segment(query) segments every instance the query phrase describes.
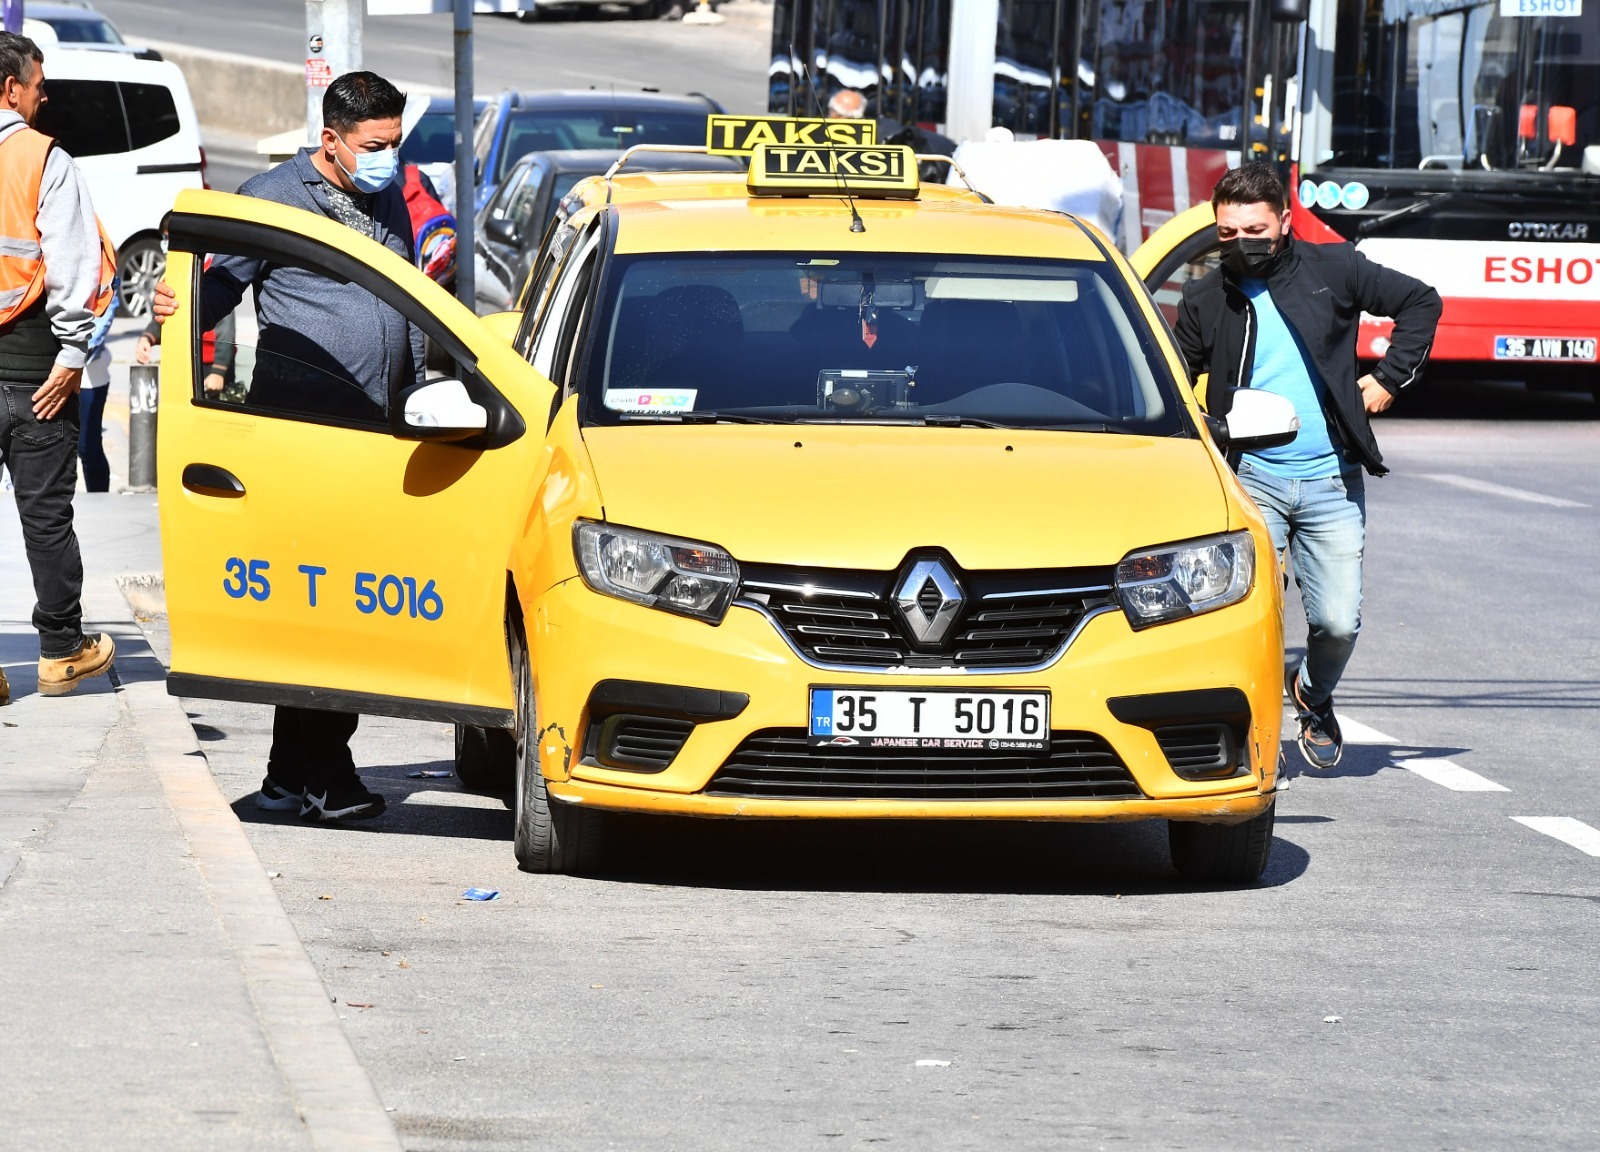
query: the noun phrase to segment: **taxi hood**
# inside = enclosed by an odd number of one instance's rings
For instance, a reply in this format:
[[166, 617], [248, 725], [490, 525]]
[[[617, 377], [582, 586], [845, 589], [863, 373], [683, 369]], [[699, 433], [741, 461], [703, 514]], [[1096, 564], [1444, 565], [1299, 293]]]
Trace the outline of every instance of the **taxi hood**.
[[1214, 457], [1200, 440], [1097, 433], [879, 426], [649, 425], [583, 429], [608, 522], [719, 545], [740, 561], [878, 570], [893, 569], [915, 548], [943, 547], [961, 567], [974, 570], [1110, 565], [1134, 549], [1226, 531], [1228, 511]]

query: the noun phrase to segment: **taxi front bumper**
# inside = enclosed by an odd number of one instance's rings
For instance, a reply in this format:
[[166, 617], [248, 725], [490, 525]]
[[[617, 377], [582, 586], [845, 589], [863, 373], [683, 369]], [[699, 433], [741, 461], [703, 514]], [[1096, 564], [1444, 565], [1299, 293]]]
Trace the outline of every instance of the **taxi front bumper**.
[[[767, 616], [736, 603], [718, 626], [599, 595], [576, 579], [561, 583], [535, 601], [528, 629], [541, 766], [553, 798], [598, 808], [717, 817], [820, 818], [978, 818], [1107, 821], [1164, 818], [1231, 823], [1251, 818], [1269, 806], [1276, 788], [1282, 704], [1281, 626], [1275, 589], [1259, 584], [1243, 602], [1213, 613], [1135, 632], [1120, 611], [1106, 611], [1086, 621], [1062, 656], [1037, 672], [916, 674], [849, 672], [809, 665], [797, 655]], [[809, 687], [818, 685], [887, 688], [1048, 689], [1053, 732], [1093, 734], [1111, 746], [1137, 790], [1122, 798], [993, 799], [899, 798], [820, 799], [718, 794], [705, 789], [747, 737], [776, 730], [802, 736], [808, 722]], [[749, 700], [732, 718], [697, 721], [671, 763], [659, 771], [633, 771], [604, 766], [592, 753], [590, 698], [604, 680], [700, 688]], [[1219, 779], [1184, 779], [1172, 768], [1151, 727], [1119, 722], [1107, 701], [1222, 688], [1238, 689], [1249, 703], [1238, 774]]]

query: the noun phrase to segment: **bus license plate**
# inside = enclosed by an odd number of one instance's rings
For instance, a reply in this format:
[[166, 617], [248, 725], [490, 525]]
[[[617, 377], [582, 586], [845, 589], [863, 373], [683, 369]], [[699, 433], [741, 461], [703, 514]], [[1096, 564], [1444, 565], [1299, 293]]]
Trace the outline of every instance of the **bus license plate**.
[[1528, 360], [1574, 362], [1594, 362], [1597, 357], [1597, 338], [1496, 336], [1494, 356], [1498, 360]]
[[809, 744], [845, 748], [903, 748], [1047, 751], [1050, 737], [1050, 694], [1045, 691], [976, 692], [962, 689], [902, 689], [811, 688]]

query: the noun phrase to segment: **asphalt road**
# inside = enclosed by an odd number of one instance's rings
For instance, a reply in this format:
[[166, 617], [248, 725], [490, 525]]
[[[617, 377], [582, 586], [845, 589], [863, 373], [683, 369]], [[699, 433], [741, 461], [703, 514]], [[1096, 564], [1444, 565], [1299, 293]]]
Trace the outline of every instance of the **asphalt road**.
[[[372, 827], [320, 828], [256, 812], [250, 802], [265, 759], [271, 715], [256, 706], [188, 702], [206, 753], [309, 950], [408, 1149], [1091, 1148], [1593, 1148], [1600, 1139], [1600, 1007], [1593, 966], [1600, 935], [1600, 860], [1558, 836], [1600, 827], [1591, 751], [1600, 739], [1600, 556], [1597, 552], [1599, 410], [1590, 399], [1476, 385], [1416, 395], [1379, 429], [1394, 475], [1371, 483], [1366, 629], [1337, 702], [1355, 743], [1331, 775], [1298, 774], [1280, 803], [1272, 865], [1259, 888], [1193, 891], [1170, 871], [1159, 826], [756, 825], [685, 821], [632, 824], [614, 871], [599, 880], [518, 874], [502, 805], [422, 774], [448, 768], [451, 733], [442, 726], [367, 719], [356, 740], [358, 762], [392, 807]], [[490, 904], [459, 899], [469, 885], [501, 890]]]

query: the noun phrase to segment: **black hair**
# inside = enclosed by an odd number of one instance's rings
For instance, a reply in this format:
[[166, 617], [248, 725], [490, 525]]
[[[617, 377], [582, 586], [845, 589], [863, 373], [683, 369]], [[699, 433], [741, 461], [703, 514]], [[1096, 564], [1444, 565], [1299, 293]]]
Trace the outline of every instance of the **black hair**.
[[1265, 203], [1280, 211], [1287, 206], [1287, 192], [1277, 169], [1268, 161], [1247, 162], [1225, 173], [1215, 186], [1211, 198], [1212, 207], [1225, 203], [1242, 205]]
[[371, 71], [355, 71], [342, 74], [330, 84], [323, 99], [322, 112], [323, 123], [343, 136], [363, 121], [401, 118], [407, 97], [386, 79]]
[[33, 40], [19, 34], [0, 31], [0, 85], [11, 78], [22, 84], [30, 83], [38, 65], [42, 65], [44, 58], [42, 52]]

